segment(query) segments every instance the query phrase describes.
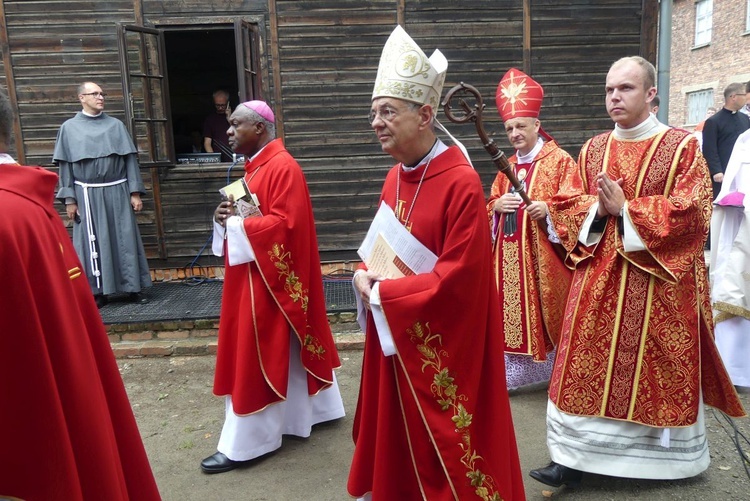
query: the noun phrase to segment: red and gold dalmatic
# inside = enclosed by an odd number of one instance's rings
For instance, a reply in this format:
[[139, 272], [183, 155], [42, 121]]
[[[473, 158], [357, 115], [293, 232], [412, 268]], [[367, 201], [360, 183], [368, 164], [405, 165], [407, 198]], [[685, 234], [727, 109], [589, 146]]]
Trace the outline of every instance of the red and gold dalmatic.
[[327, 318], [315, 228], [309, 194], [302, 170], [285, 148], [281, 140], [276, 138], [245, 164], [245, 179], [251, 192], [257, 195], [262, 216], [244, 219], [244, 230], [255, 252], [255, 261], [234, 266], [226, 265], [214, 386], [215, 395], [231, 395], [234, 412], [239, 415], [254, 413], [269, 405], [286, 399], [289, 366], [290, 328], [297, 337], [301, 346], [301, 361], [307, 372], [309, 394], [313, 395], [330, 386], [333, 380], [333, 369], [340, 365]]
[[550, 206], [550, 214], [562, 239], [570, 249], [568, 264], [575, 268], [549, 393], [551, 401], [562, 411], [574, 415], [601, 417], [629, 421], [656, 427], [683, 427], [696, 423], [700, 392], [705, 402], [735, 417], [745, 413], [723, 366], [714, 343], [703, 246], [711, 217], [711, 187], [705, 161], [698, 151], [698, 144], [685, 130], [669, 129], [645, 140], [616, 140], [610, 132], [594, 137], [585, 144], [578, 159], [587, 193], [596, 194], [596, 174], [605, 170], [612, 179], [623, 178], [623, 190], [628, 201], [627, 212], [646, 250], [625, 253], [616, 217], [610, 217], [596, 249], [575, 243], [590, 204], [582, 198]]
[[[556, 342], [560, 331], [572, 271], [566, 267], [539, 223], [533, 221], [523, 209], [511, 214], [497, 215], [493, 209], [495, 201], [510, 190], [511, 185], [504, 173], [499, 173], [493, 183], [487, 205], [487, 210], [491, 227], [498, 217], [497, 236], [493, 244], [494, 279], [497, 286], [503, 326], [505, 352], [532, 356], [537, 361], [544, 361]], [[581, 193], [582, 185], [576, 162], [553, 141], [546, 141], [532, 164], [523, 164], [526, 171], [526, 190], [532, 200], [551, 202], [561, 202]], [[508, 217], [517, 217], [517, 231], [510, 235], [503, 234], [503, 220]], [[513, 155], [509, 160], [513, 168], [518, 170], [517, 156]]]
[[396, 214], [403, 223], [418, 192], [408, 223], [413, 235], [439, 257], [433, 272], [380, 282], [381, 308], [391, 330], [397, 354], [384, 357], [372, 315], [368, 315], [361, 386], [353, 429], [355, 448], [347, 491], [356, 498], [371, 492], [373, 500], [480, 500], [489, 501], [525, 499], [506, 385], [497, 297], [491, 279], [490, 243], [480, 179], [455, 145], [432, 160], [422, 182], [425, 165], [401, 174], [401, 188], [397, 190], [399, 164], [389, 171], [380, 199], [396, 208]]

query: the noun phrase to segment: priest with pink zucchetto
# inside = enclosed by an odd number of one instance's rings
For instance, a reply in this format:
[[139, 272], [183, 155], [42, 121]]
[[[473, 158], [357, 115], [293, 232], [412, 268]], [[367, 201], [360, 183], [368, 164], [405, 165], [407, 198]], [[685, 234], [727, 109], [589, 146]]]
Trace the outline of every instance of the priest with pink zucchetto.
[[225, 276], [219, 330], [214, 393], [225, 398], [225, 420], [216, 453], [201, 461], [201, 470], [208, 474], [230, 471], [281, 447], [283, 435], [310, 436], [312, 425], [344, 417], [344, 409], [334, 372], [340, 365], [327, 317], [314, 221], [308, 188], [301, 168], [275, 134], [275, 116], [267, 103], [255, 100], [240, 104], [230, 116], [227, 136], [233, 152], [246, 156], [245, 173], [238, 189], [225, 189], [226, 199], [219, 204], [214, 214], [213, 253], [225, 257]]

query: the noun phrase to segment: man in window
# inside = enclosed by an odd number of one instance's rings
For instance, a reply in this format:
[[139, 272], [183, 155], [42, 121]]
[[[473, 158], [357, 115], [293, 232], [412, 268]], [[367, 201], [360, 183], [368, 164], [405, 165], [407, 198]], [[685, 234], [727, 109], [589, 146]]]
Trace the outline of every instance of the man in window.
[[725, 88], [724, 95], [725, 103], [723, 108], [706, 120], [703, 131], [703, 153], [707, 161], [712, 180], [713, 196], [717, 195], [721, 189], [724, 174], [735, 143], [739, 135], [750, 128], [750, 117], [737, 112], [746, 105], [745, 83], [732, 83]]
[[143, 207], [141, 196], [145, 191], [138, 164], [137, 151], [123, 123], [103, 112], [106, 95], [95, 82], [85, 82], [78, 87], [78, 97], [83, 110], [62, 124], [57, 137], [53, 158], [59, 169], [60, 183], [56, 197], [65, 204], [68, 217], [73, 221], [73, 243], [80, 259], [84, 265], [90, 286], [100, 308], [106, 303], [108, 294], [127, 293], [131, 302], [145, 303], [149, 300], [140, 292], [151, 285], [150, 273], [135, 215]]
[[220, 152], [222, 162], [229, 162], [233, 159], [232, 151], [229, 145], [227, 131], [229, 125], [228, 121], [232, 111], [229, 101], [229, 93], [224, 90], [218, 90], [213, 93], [213, 100], [215, 112], [206, 117], [203, 126], [203, 142], [204, 150], [208, 153]]

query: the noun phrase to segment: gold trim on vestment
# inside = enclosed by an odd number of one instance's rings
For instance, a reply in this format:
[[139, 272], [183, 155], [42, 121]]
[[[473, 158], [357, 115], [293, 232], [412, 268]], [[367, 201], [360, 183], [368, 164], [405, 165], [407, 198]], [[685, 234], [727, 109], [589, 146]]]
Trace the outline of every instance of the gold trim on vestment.
[[[264, 274], [262, 268], [255, 262], [256, 266], [263, 282], [277, 307], [292, 331], [296, 336], [301, 347], [300, 353], [300, 357], [302, 360], [302, 354], [305, 350], [305, 345], [299, 333], [276, 297], [269, 283]], [[333, 373], [330, 381], [324, 379], [311, 372], [303, 362], [302, 365], [303, 369], [314, 378], [326, 384], [316, 393], [316, 395], [333, 384]], [[242, 228], [249, 243], [250, 241], [243, 225]], [[305, 296], [305, 312], [307, 307], [307, 296]], [[272, 255], [272, 251], [268, 251], [268, 255]], [[254, 248], [252, 252], [256, 252]], [[254, 308], [252, 312], [256, 312]], [[274, 244], [275, 246], [280, 244]], [[283, 249], [283, 244], [281, 246]]]
[[741, 317], [750, 320], [750, 310], [737, 305], [735, 305], [725, 302], [714, 302], [712, 308], [720, 312], [714, 316], [714, 324], [736, 317]]
[[505, 343], [509, 348], [519, 348], [523, 343], [523, 338], [521, 296], [521, 279], [520, 246], [518, 241], [507, 241], [503, 240], [502, 245], [503, 261], [502, 266], [503, 316], [503, 327]]
[[[441, 454], [431, 428], [426, 418], [420, 402], [417, 396], [417, 393], [413, 386], [411, 379], [402, 358], [397, 352], [398, 359], [404, 373], [404, 377], [410, 389], [414, 403], [421, 418], [423, 425], [433, 447], [439, 462], [443, 470], [447, 482], [454, 496], [454, 499], [459, 500], [450, 475]], [[422, 487], [422, 483], [415, 463], [415, 468], [419, 484], [424, 496], [424, 491]], [[401, 395], [399, 389], [399, 396]], [[397, 381], [396, 379], [398, 387], [398, 378]]]
[[[477, 496], [484, 501], [500, 501], [501, 499], [492, 476], [484, 473], [479, 469], [477, 463], [485, 461], [472, 446], [471, 428], [473, 416], [466, 408], [462, 402], [469, 400], [465, 394], [459, 394], [459, 388], [449, 368], [443, 365], [443, 358], [451, 356], [442, 347], [442, 335], [432, 333], [428, 322], [417, 321], [405, 331], [422, 356], [422, 371], [429, 367], [435, 372], [430, 387], [437, 403], [443, 412], [453, 412], [451, 419], [456, 433], [460, 433], [460, 439], [458, 446], [464, 454], [459, 460], [467, 470], [466, 476], [469, 480]], [[459, 499], [446, 468], [446, 475], [455, 498]], [[442, 460], [434, 438], [430, 433], [431, 439], [438, 455]]]
[[68, 270], [69, 278], [72, 280], [81, 276], [82, 272], [80, 267], [77, 266]]
[[[254, 333], [255, 337], [256, 349], [260, 367], [264, 378], [271, 389], [281, 400], [286, 400], [286, 396], [276, 389], [276, 388], [271, 382], [264, 365], [260, 347], [259, 332], [257, 325], [257, 313], [252, 276], [252, 262], [247, 263], [250, 292], [251, 306]], [[263, 274], [260, 273], [261, 277], [264, 279]]]
[[[400, 407], [411, 460], [418, 486], [422, 496], [422, 499], [426, 501], [427, 497], [419, 473], [416, 457], [414, 452], [409, 428], [408, 421], [404, 407], [404, 403], [399, 382], [399, 378], [398, 369], [396, 364], [396, 360], [392, 360], [391, 363], [394, 373], [394, 379]], [[397, 358], [402, 367], [408, 384], [417, 407], [427, 430], [429, 435], [429, 427], [427, 426], [414, 390], [408, 377], [408, 373], [403, 366], [403, 363], [400, 357], [389, 357], [392, 358]], [[435, 439], [430, 435], [433, 445]]]
[[650, 323], [650, 317], [652, 312], [653, 302], [653, 297], [655, 285], [655, 277], [650, 275], [648, 287], [648, 296], [646, 301], [646, 305], [638, 350], [638, 354], [633, 382], [631, 400], [628, 410], [627, 418], [630, 422], [634, 416], [639, 384], [640, 382], [648, 330]]

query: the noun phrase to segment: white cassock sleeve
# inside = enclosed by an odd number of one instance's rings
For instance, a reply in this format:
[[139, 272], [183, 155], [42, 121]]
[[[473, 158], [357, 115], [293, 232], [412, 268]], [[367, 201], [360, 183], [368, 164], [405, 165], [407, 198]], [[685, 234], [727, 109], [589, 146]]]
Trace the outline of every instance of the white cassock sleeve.
[[247, 237], [244, 231], [243, 219], [238, 216], [232, 216], [226, 220], [226, 229], [214, 221], [214, 230], [212, 250], [215, 256], [223, 256], [223, 241], [226, 236], [227, 248], [227, 259], [230, 266], [251, 262], [255, 260], [255, 255], [252, 246]]
[[[371, 312], [384, 356], [391, 356], [396, 354], [395, 344], [389, 327], [382, 310], [379, 294], [379, 282], [376, 282], [372, 288], [370, 296], [370, 302]], [[354, 281], [352, 281], [352, 285], [355, 290], [355, 296], [357, 303], [357, 321], [362, 331], [366, 333], [367, 323], [367, 311], [358, 292], [354, 286]], [[355, 272], [355, 278], [358, 273], [365, 273], [362, 269]]]
[[[624, 251], [629, 252], [645, 250], [646, 246], [638, 234], [627, 211], [627, 202], [626, 202], [621, 213], [623, 221], [623, 229], [624, 233], [622, 236]], [[601, 238], [603, 233], [597, 233], [591, 232], [591, 228], [600, 203], [596, 202], [591, 207], [581, 229], [579, 236], [579, 242], [586, 246], [591, 246], [597, 243]]]

